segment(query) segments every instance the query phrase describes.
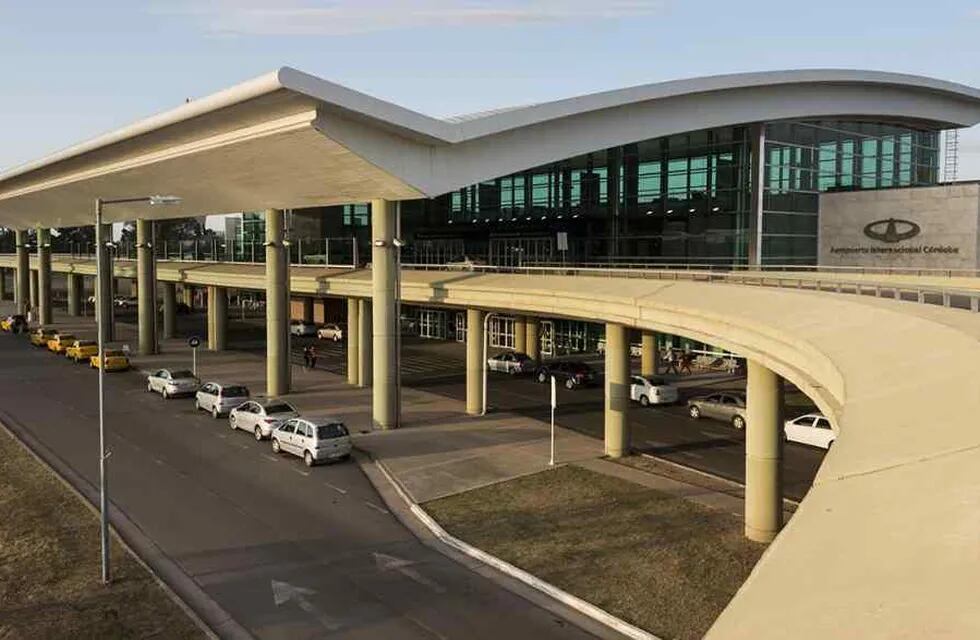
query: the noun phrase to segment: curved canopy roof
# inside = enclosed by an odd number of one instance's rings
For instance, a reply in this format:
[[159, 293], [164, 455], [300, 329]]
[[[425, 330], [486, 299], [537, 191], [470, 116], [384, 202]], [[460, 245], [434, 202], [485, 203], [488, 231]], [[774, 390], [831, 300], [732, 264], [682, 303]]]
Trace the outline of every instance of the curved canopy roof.
[[410, 199], [435, 196], [465, 185], [610, 146], [710, 127], [793, 118], [868, 117], [935, 129], [971, 126], [980, 121], [980, 89], [934, 79], [893, 73], [845, 70], [782, 71], [725, 75], [644, 85], [549, 102], [444, 119], [433, 118], [286, 67], [271, 73], [0, 174], [0, 224], [20, 228], [34, 226], [58, 227], [92, 223], [93, 200], [164, 193], [182, 196], [183, 204], [172, 207], [117, 206], [106, 210], [106, 219], [170, 218], [268, 208], [291, 208], [367, 201], [375, 198]]

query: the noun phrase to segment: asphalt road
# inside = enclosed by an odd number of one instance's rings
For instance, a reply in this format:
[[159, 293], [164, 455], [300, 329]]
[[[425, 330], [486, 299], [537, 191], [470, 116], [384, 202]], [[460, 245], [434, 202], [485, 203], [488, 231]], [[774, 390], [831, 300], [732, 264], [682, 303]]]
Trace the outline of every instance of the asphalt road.
[[[108, 375], [107, 433], [112, 501], [237, 621], [262, 639], [352, 638], [444, 639], [449, 638], [585, 638], [589, 635], [419, 543], [383, 506], [382, 501], [354, 462], [306, 469], [298, 458], [272, 456], [269, 446], [195, 411], [190, 399], [165, 400], [145, 392], [144, 380], [134, 372]], [[97, 483], [97, 376], [89, 369], [30, 346], [25, 337], [0, 333], [0, 418], [28, 430], [90, 483]]]

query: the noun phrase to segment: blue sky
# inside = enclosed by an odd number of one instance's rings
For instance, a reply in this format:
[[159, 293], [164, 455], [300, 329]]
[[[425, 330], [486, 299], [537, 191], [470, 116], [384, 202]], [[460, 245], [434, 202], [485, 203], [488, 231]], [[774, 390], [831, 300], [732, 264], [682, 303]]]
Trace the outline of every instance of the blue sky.
[[[286, 64], [435, 116], [545, 100], [647, 82], [717, 73], [804, 67], [865, 68], [925, 74], [980, 87], [980, 0], [887, 1], [823, 0], [819, 2], [686, 0], [226, 0], [115, 2], [32, 2], [0, 0], [0, 49], [4, 90], [0, 98], [0, 168], [8, 168]], [[960, 178], [980, 178], [980, 130], [974, 128], [961, 135]]]

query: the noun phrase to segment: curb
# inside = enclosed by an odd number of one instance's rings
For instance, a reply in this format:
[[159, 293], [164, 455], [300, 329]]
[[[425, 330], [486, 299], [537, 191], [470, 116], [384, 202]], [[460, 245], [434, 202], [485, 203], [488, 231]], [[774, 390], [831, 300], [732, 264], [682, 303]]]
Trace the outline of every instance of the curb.
[[[123, 547], [152, 577], [168, 597], [178, 605], [198, 628], [210, 639], [221, 640], [254, 640], [254, 636], [236, 621], [169, 557], [119, 508], [110, 502], [109, 516], [110, 530], [114, 537]], [[98, 515], [99, 496], [96, 487], [86, 480], [64, 461], [26, 430], [12, 425], [14, 421], [5, 413], [0, 421], [0, 428], [5, 432], [36, 460], [43, 465], [91, 511]]]
[[370, 458], [376, 468], [387, 481], [415, 517], [435, 539], [454, 550], [482, 563], [553, 599], [604, 627], [612, 630], [631, 640], [662, 640], [656, 636], [614, 616], [598, 607], [484, 551], [456, 538], [447, 532], [419, 505], [412, 499], [379, 459]]

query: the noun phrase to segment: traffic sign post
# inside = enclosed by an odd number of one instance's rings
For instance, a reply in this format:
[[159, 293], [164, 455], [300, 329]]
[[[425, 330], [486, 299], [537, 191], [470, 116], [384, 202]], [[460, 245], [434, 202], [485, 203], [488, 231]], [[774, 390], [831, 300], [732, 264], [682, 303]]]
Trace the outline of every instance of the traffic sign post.
[[188, 344], [192, 350], [192, 372], [195, 377], [197, 377], [197, 360], [196, 356], [197, 350], [201, 343], [201, 339], [197, 336], [193, 336], [188, 339]]
[[555, 376], [552, 375], [550, 379], [551, 385], [551, 414], [550, 457], [549, 466], [554, 466], [555, 462], [555, 411], [557, 406], [556, 385], [556, 381]]

